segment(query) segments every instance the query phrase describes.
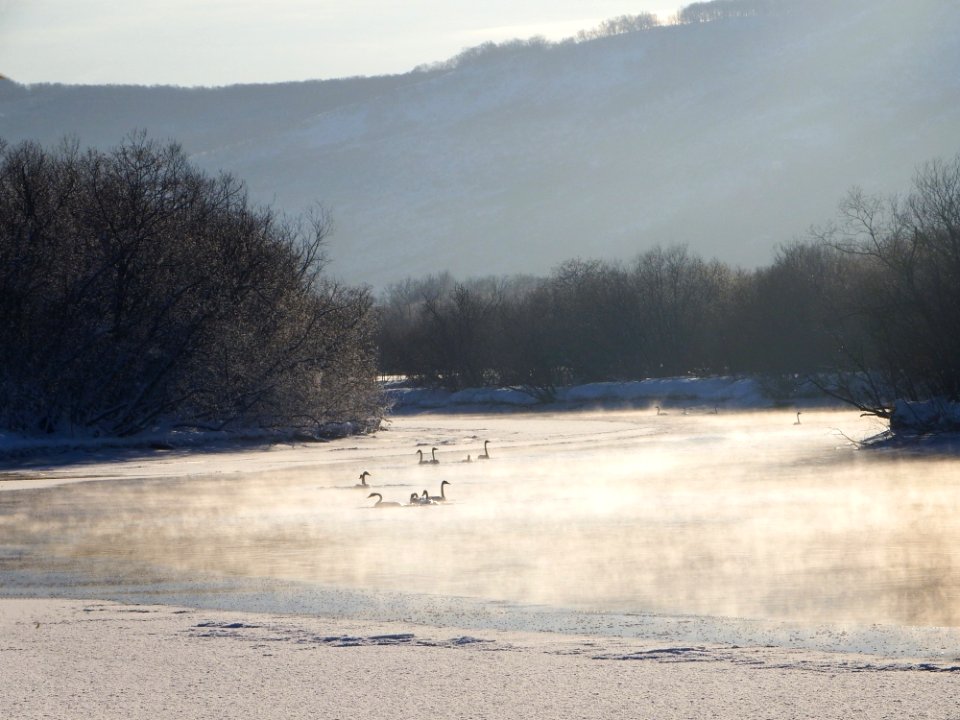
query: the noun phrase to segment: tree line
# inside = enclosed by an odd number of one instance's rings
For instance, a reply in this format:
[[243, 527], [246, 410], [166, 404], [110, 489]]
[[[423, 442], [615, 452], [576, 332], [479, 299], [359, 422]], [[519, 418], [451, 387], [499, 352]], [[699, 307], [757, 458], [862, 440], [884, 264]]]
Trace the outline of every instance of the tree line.
[[373, 308], [369, 290], [342, 286], [326, 279], [323, 247], [330, 225], [322, 210], [292, 221], [249, 203], [243, 183], [225, 174], [213, 178], [192, 167], [179, 145], [157, 143], [139, 133], [111, 151], [83, 150], [70, 141], [50, 150], [30, 141], [12, 147], [0, 141], [0, 428], [27, 433], [77, 432], [127, 437], [155, 427], [299, 429], [318, 434], [334, 422], [374, 423], [381, 411], [375, 366]]
[[490, 385], [516, 386], [547, 399], [559, 385], [693, 374], [756, 374], [779, 381], [802, 377], [813, 379], [826, 391], [865, 410], [887, 416], [894, 398], [960, 400], [960, 156], [951, 161], [934, 161], [919, 168], [909, 194], [885, 200], [852, 190], [843, 202], [837, 219], [807, 239], [781, 247], [771, 265], [748, 271], [698, 257], [683, 247], [654, 248], [628, 263], [575, 259], [558, 266], [546, 277], [496, 277], [458, 281], [446, 273], [390, 286], [378, 300], [380, 369], [384, 374], [409, 376], [421, 383], [453, 389]]
[[770, 266], [749, 270], [698, 257], [683, 247], [654, 248], [629, 262], [572, 259], [543, 277], [519, 276], [461, 280], [442, 274], [393, 284], [375, 303], [368, 289], [341, 285], [326, 277], [323, 249], [330, 225], [322, 209], [294, 220], [249, 203], [243, 183], [228, 175], [209, 176], [192, 167], [178, 144], [159, 144], [138, 134], [108, 153], [66, 142], [51, 151], [33, 143], [0, 146], [0, 428], [26, 433], [71, 431], [124, 436], [157, 427], [297, 429], [319, 434], [332, 423], [376, 424], [384, 408], [375, 375], [405, 375], [423, 384], [446, 387], [515, 386], [548, 400], [559, 385], [692, 374], [756, 374], [788, 383], [801, 376], [869, 412], [887, 416], [895, 398], [960, 400], [960, 157], [921, 166], [908, 194], [883, 200], [852, 189], [835, 220], [806, 240], [783, 246]]
[[[718, 21], [776, 14], [798, 9], [809, 11], [814, 0], [806, 0], [802, 5], [794, 0], [708, 0], [687, 5], [668, 17], [662, 18], [649, 12], [616, 16], [605, 20], [593, 28], [580, 30], [574, 35], [558, 41], [552, 41], [542, 36], [533, 36], [525, 39], [517, 38], [500, 42], [488, 41], [465, 49], [447, 60], [424, 64], [415, 68], [415, 72], [428, 72], [445, 71], [518, 55], [538, 53], [570, 45], [614, 36], [647, 31], [670, 26], [700, 24]], [[817, 0], [820, 5], [828, 8], [831, 0]]]

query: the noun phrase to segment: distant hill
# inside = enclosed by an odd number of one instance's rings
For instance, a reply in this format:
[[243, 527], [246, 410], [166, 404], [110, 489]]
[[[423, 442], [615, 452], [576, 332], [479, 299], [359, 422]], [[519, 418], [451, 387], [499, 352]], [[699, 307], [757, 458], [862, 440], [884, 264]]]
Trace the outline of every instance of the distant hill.
[[49, 144], [70, 133], [86, 144], [110, 148], [132, 130], [144, 127], [152, 137], [178, 139], [201, 167], [228, 170], [245, 179], [254, 197], [296, 214], [318, 200], [332, 212], [337, 227], [330, 243], [333, 272], [350, 281], [376, 285], [446, 269], [459, 276], [528, 272], [541, 274], [568, 257], [628, 259], [656, 244], [685, 243], [698, 254], [748, 266], [768, 263], [777, 245], [832, 217], [837, 204], [853, 184], [881, 194], [905, 190], [918, 163], [960, 153], [960, 4], [954, 0], [766, 0], [764, 12], [565, 43], [520, 42], [476, 49], [448, 62], [396, 76], [198, 89], [163, 87], [23, 85], [0, 80], [0, 137], [12, 142], [30, 137]]

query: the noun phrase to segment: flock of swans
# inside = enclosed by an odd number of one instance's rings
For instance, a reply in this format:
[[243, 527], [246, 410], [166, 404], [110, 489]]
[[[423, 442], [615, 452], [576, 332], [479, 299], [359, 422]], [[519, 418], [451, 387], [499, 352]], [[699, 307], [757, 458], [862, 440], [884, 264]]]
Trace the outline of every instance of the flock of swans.
[[[368, 499], [376, 498], [376, 502], [372, 507], [378, 508], [399, 507], [418, 507], [441, 504], [449, 501], [445, 493], [446, 486], [452, 484], [445, 480], [440, 484], [440, 495], [432, 495], [425, 489], [420, 493], [411, 493], [407, 502], [384, 501], [381, 492], [372, 492], [368, 495]], [[439, 465], [440, 461], [436, 455], [438, 447], [431, 447], [430, 456], [426, 457], [422, 449], [416, 449], [419, 465]], [[489, 440], [484, 440], [482, 453], [476, 456], [476, 461], [490, 460]], [[366, 470], [359, 476], [360, 482], [354, 487], [367, 489], [371, 487], [366, 479], [372, 475]], [[667, 415], [668, 414], [660, 405], [654, 406], [657, 416]], [[459, 463], [469, 463], [474, 462], [474, 458], [469, 454]], [[797, 410], [794, 425], [800, 425], [801, 412]], [[714, 407], [711, 414], [719, 414], [719, 407]], [[687, 409], [683, 409], [683, 414], [687, 415]]]
[[[425, 464], [436, 465], [440, 463], [436, 456], [437, 447], [431, 447], [431, 459], [425, 459], [423, 451], [419, 449], [415, 452], [418, 454], [418, 464], [424, 465]], [[488, 448], [489, 440], [484, 440], [484, 453], [477, 455], [477, 460], [485, 460], [490, 459]], [[472, 456], [468, 453], [467, 458], [459, 462], [464, 462], [466, 463], [473, 462]]]
[[[432, 495], [425, 489], [420, 493], [411, 493], [407, 504], [395, 501], [384, 501], [381, 492], [372, 492], [368, 495], [368, 499], [376, 498], [376, 503], [371, 507], [378, 508], [411, 507], [418, 507], [442, 504], [449, 501], [445, 494], [447, 485], [453, 485], [449, 480], [443, 480], [440, 485], [439, 495]], [[431, 458], [425, 459], [423, 450], [417, 449], [418, 465], [438, 465], [440, 461], [436, 456], [437, 447], [431, 447]], [[371, 488], [366, 479], [373, 476], [368, 471], [364, 470], [359, 477], [360, 482], [353, 487], [360, 488]], [[489, 460], [490, 456], [488, 447], [489, 441], [485, 439], [483, 453], [477, 456], [477, 460]], [[473, 462], [472, 456], [468, 454], [466, 459], [459, 462]]]
[[432, 505], [437, 505], [443, 503], [448, 502], [445, 492], [446, 485], [453, 484], [445, 480], [441, 482], [440, 491], [440, 495], [429, 495], [429, 491], [425, 489], [420, 493], [411, 493], [408, 503], [403, 503], [392, 501], [384, 501], [381, 493], [377, 492], [373, 492], [368, 495], [368, 499], [376, 497], [377, 501], [372, 507], [378, 508], [387, 507], [416, 507]]

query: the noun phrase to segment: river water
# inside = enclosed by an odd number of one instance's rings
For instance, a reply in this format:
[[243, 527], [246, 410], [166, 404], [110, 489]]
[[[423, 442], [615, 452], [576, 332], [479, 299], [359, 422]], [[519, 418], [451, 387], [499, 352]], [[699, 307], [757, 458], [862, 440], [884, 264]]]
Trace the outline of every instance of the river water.
[[[928, 628], [960, 626], [960, 465], [955, 458], [858, 449], [855, 442], [880, 430], [876, 421], [847, 411], [809, 409], [798, 419], [792, 411], [729, 413], [696, 409], [659, 415], [651, 411], [396, 416], [376, 435], [305, 446], [212, 453], [157, 453], [149, 457], [96, 458], [84, 465], [36, 467], [26, 475], [60, 481], [84, 474], [90, 481], [0, 493], [0, 594], [82, 594], [185, 599], [244, 597], [252, 608], [267, 595], [288, 597], [289, 609], [322, 612], [350, 613], [349, 606], [370, 607], [357, 599], [380, 597], [376, 612], [413, 616], [410, 602], [388, 605], [382, 598], [432, 597], [446, 608], [467, 606], [563, 609], [589, 615], [737, 618], [764, 622]], [[427, 506], [376, 508], [369, 494], [378, 491], [387, 502], [408, 503], [411, 493], [439, 494], [443, 479], [449, 502]], [[437, 464], [419, 464], [417, 449], [440, 460]], [[370, 488], [354, 487], [366, 469]], [[487, 439], [490, 459], [478, 460]]]

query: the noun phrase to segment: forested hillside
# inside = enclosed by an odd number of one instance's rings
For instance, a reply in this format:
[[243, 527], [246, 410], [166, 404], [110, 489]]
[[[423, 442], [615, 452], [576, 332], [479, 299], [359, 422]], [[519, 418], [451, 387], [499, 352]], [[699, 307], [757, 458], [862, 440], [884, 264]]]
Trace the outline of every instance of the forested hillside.
[[772, 263], [777, 247], [805, 234], [809, 225], [834, 215], [837, 199], [856, 183], [882, 195], [907, 186], [916, 164], [960, 150], [960, 6], [952, 0], [727, 1], [689, 5], [673, 25], [616, 21], [561, 43], [530, 40], [473, 48], [450, 60], [395, 76], [221, 88], [23, 86], [0, 82], [0, 136], [11, 142], [29, 138], [50, 144], [69, 134], [100, 148], [112, 147], [134, 128], [180, 142], [194, 163], [212, 173], [224, 169], [245, 178], [253, 198], [296, 214], [320, 201], [332, 214], [331, 273], [380, 288], [404, 277], [448, 271], [459, 277], [522, 272], [543, 274], [574, 256], [623, 261], [658, 246], [684, 245], [698, 255], [749, 268]]

